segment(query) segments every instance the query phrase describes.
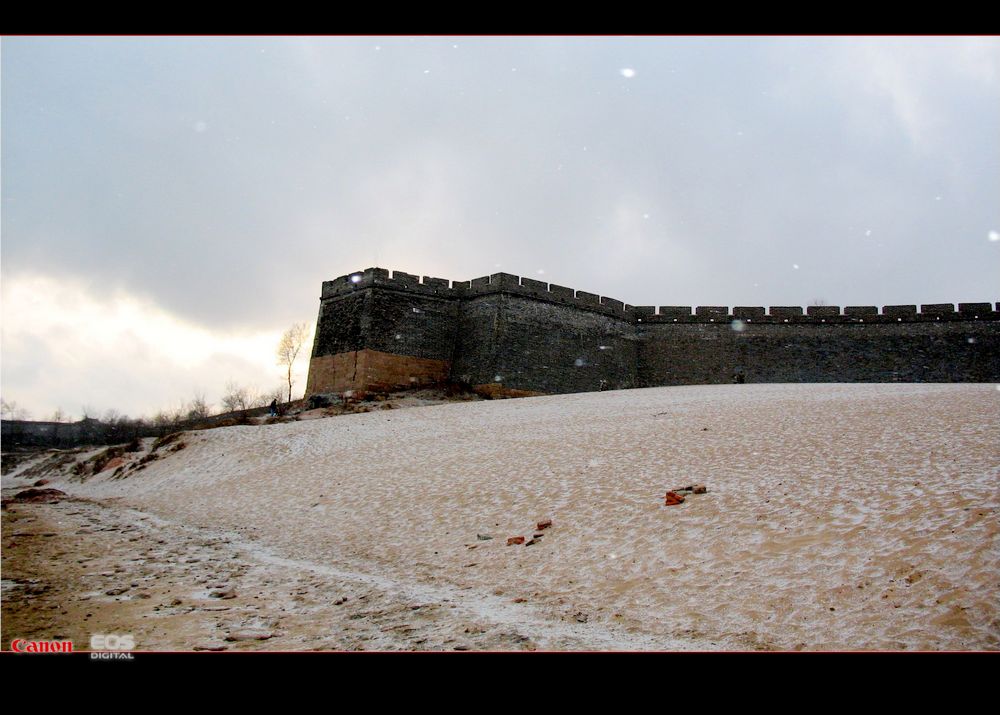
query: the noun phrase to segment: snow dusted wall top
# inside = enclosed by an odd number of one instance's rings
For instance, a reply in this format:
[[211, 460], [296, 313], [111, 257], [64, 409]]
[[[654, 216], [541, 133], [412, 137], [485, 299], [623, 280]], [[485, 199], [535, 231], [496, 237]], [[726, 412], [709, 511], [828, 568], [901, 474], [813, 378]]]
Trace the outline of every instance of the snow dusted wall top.
[[[892, 381], [1000, 381], [1000, 304], [972, 303], [875, 306], [733, 306], [633, 306], [612, 298], [501, 272], [468, 281], [453, 281], [370, 267], [323, 283], [313, 359], [354, 351], [367, 350], [446, 362], [450, 378], [477, 385], [498, 383], [515, 390], [554, 393], [661, 385], [735, 382]], [[309, 392], [324, 391], [318, 383]]]

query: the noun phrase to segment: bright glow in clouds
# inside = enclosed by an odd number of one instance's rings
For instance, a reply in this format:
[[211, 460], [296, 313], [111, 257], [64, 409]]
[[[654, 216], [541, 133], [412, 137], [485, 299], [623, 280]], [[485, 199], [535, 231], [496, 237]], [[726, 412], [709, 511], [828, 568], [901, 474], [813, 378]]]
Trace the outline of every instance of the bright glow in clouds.
[[[179, 408], [199, 392], [217, 409], [227, 381], [269, 392], [282, 384], [281, 368], [276, 365], [275, 352], [282, 330], [218, 333], [179, 319], [150, 302], [120, 291], [101, 295], [87, 286], [39, 275], [22, 275], [4, 279], [2, 290], [3, 300], [2, 347], [4, 361], [3, 396], [29, 409], [34, 419], [43, 419], [59, 408], [76, 420], [83, 405], [102, 413], [111, 408], [134, 417], [150, 416], [158, 410]], [[295, 367], [293, 396], [303, 394], [310, 345], [305, 346]]]

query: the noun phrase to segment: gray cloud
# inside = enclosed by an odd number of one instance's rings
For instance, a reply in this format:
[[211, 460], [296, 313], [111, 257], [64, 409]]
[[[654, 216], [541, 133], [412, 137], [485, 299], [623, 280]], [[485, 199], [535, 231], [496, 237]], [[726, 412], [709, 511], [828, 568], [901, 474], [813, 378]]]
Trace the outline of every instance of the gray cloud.
[[[279, 320], [310, 307], [320, 280], [372, 262], [460, 279], [491, 271], [496, 262], [521, 273], [544, 267], [551, 279], [620, 294], [626, 300], [807, 301], [816, 289], [841, 302], [958, 299], [992, 291], [997, 259], [984, 238], [998, 223], [997, 57], [996, 40], [457, 38], [408, 39], [11, 39], [4, 42], [4, 270], [45, 263], [50, 270], [81, 272], [146, 293], [181, 315], [215, 325]], [[622, 228], [623, 209], [650, 216], [633, 229]]]

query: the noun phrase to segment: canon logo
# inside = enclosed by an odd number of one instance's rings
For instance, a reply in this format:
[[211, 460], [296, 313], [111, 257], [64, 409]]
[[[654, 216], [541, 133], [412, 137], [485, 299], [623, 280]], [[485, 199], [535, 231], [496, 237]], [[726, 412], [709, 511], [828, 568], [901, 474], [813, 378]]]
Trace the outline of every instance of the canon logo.
[[60, 641], [29, 641], [21, 639], [16, 639], [11, 642], [11, 650], [15, 652], [28, 653], [68, 653], [73, 652], [73, 642], [68, 640]]

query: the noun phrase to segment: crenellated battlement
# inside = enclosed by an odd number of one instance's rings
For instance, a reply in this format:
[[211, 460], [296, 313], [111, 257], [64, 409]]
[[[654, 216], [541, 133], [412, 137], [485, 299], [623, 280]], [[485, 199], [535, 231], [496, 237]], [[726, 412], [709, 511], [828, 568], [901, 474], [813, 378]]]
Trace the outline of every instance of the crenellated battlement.
[[957, 311], [954, 304], [921, 304], [919, 312], [916, 305], [897, 305], [883, 306], [881, 310], [876, 306], [849, 306], [842, 309], [838, 306], [808, 306], [803, 313], [803, 307], [793, 306], [736, 306], [730, 311], [727, 307], [703, 306], [692, 308], [688, 306], [660, 306], [658, 313], [650, 306], [633, 308], [633, 312], [641, 322], [684, 322], [688, 323], [736, 321], [767, 324], [782, 323], [812, 324], [835, 323], [878, 323], [986, 320], [1000, 320], [1000, 303], [960, 303]]
[[711, 323], [741, 321], [748, 323], [797, 323], [801, 324], [852, 323], [928, 322], [978, 320], [1000, 320], [1000, 303], [965, 303], [951, 304], [903, 305], [871, 306], [809, 306], [804, 309], [799, 306], [693, 306], [633, 306], [617, 299], [538, 280], [501, 272], [467, 281], [453, 281], [378, 268], [369, 268], [323, 282], [321, 299], [334, 298], [377, 286], [422, 295], [458, 299], [504, 292], [618, 317], [637, 323]]
[[376, 286], [424, 295], [435, 295], [444, 297], [461, 298], [505, 292], [578, 307], [624, 318], [628, 317], [632, 308], [620, 300], [541, 281], [502, 272], [465, 281], [450, 281], [446, 279], [415, 275], [399, 271], [390, 272], [380, 268], [369, 268], [361, 271], [345, 275], [323, 283], [322, 299], [333, 298]]

